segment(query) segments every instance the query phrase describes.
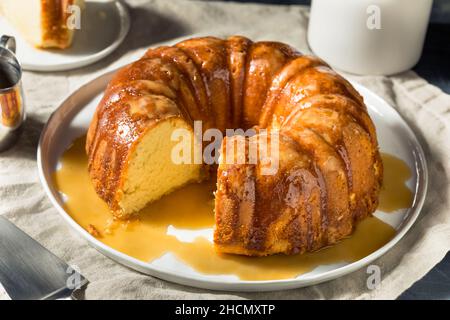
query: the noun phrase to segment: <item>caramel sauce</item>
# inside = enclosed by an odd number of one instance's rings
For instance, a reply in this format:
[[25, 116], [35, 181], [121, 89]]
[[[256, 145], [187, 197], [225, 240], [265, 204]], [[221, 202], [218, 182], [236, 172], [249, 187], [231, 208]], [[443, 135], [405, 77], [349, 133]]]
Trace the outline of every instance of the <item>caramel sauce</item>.
[[[216, 184], [212, 181], [187, 186], [148, 206], [140, 212], [138, 219], [127, 221], [114, 220], [107, 206], [97, 195], [94, 190], [87, 172], [87, 160], [84, 149], [85, 137], [77, 139], [74, 143], [64, 154], [61, 159], [62, 167], [53, 175], [58, 189], [68, 197], [64, 207], [77, 223], [97, 236], [100, 241], [117, 250], [142, 261], [150, 262], [170, 252], [180, 260], [200, 273], [214, 275], [236, 275], [243, 280], [271, 280], [292, 278], [310, 271], [320, 265], [357, 261], [377, 250], [394, 237], [395, 231], [391, 226], [374, 217], [363, 220], [357, 227], [353, 235], [337, 244], [313, 253], [292, 256], [278, 255], [260, 258], [215, 253], [212, 243], [203, 237], [198, 237], [192, 242], [182, 242], [172, 235], [167, 234], [168, 227], [172, 226], [178, 229], [198, 230], [212, 227], [214, 223], [214, 200], [213, 193]], [[400, 182], [393, 182], [395, 177], [407, 177], [398, 159], [384, 154], [386, 171], [388, 175], [383, 193], [389, 192], [404, 184], [404, 179]], [[405, 203], [394, 200], [389, 196], [385, 195], [382, 202], [384, 207], [392, 208]], [[394, 169], [390, 170], [389, 165], [395, 165]], [[402, 171], [401, 175], [392, 174]], [[388, 184], [395, 183], [394, 187]]]
[[381, 153], [384, 168], [383, 177], [383, 185], [380, 193], [378, 209], [385, 212], [392, 212], [400, 209], [412, 207], [413, 197], [413, 192], [407, 187], [406, 183], [412, 176], [411, 170], [404, 161], [391, 155], [385, 153]]

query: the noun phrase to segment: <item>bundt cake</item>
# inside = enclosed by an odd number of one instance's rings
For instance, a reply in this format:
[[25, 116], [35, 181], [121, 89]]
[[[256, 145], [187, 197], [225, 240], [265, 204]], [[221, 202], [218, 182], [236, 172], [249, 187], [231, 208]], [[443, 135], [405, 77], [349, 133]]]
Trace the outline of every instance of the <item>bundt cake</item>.
[[[356, 223], [373, 212], [377, 206], [383, 170], [374, 127], [362, 98], [349, 83], [318, 58], [302, 54], [285, 44], [276, 42], [254, 42], [242, 36], [232, 36], [225, 40], [209, 37], [189, 39], [172, 46], [166, 46], [148, 50], [141, 59], [121, 69], [109, 84], [97, 108], [88, 132], [86, 148], [89, 161], [89, 172], [96, 191], [108, 204], [117, 217], [126, 218], [152, 201], [188, 183], [207, 179], [217, 172], [217, 190], [215, 194], [215, 220], [214, 243], [218, 252], [257, 256], [281, 253], [291, 254], [313, 251], [336, 242], [351, 234]], [[230, 135], [222, 140], [218, 167], [197, 161], [175, 164], [171, 155], [178, 144], [173, 134], [176, 129], [181, 129], [195, 145], [202, 147], [202, 139], [193, 128], [195, 121], [201, 121], [203, 131], [217, 127], [222, 133], [229, 128], [254, 129], [254, 136]], [[267, 159], [250, 159], [251, 146], [260, 152], [263, 139], [270, 142], [275, 139], [279, 150]], [[277, 171], [266, 175], [263, 169], [277, 161]], [[249, 147], [239, 152], [228, 152], [242, 141]], [[194, 147], [184, 151], [195, 159], [196, 152]]]

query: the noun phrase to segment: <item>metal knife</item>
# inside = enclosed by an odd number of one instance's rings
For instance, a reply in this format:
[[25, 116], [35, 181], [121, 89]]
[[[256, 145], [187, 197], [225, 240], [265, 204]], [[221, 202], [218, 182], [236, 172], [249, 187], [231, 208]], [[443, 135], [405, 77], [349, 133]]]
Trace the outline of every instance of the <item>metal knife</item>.
[[84, 289], [88, 282], [76, 269], [68, 265], [6, 219], [0, 216], [0, 282], [8, 294], [12, 299], [28, 300], [41, 299], [77, 299]]

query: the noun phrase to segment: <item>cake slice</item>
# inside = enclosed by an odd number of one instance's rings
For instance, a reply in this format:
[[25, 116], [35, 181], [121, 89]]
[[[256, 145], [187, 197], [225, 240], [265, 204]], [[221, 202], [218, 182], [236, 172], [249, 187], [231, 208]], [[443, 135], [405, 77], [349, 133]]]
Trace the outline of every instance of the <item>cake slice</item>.
[[68, 19], [77, 12], [72, 10], [70, 6], [78, 6], [81, 10], [84, 6], [84, 0], [0, 0], [0, 13], [22, 36], [27, 41], [34, 46], [40, 48], [55, 48], [64, 49], [70, 47], [76, 28], [68, 28]]
[[[117, 218], [128, 218], [149, 203], [158, 199], [189, 183], [200, 182], [208, 177], [208, 173], [202, 161], [201, 147], [202, 139], [195, 133], [193, 123], [185, 117], [185, 109], [179, 107], [181, 102], [177, 97], [171, 84], [162, 82], [163, 78], [169, 75], [178, 81], [173, 82], [186, 94], [183, 99], [193, 100], [186, 81], [172, 64], [163, 62], [159, 59], [147, 59], [130, 64], [119, 72], [110, 84], [89, 128], [87, 136], [86, 150], [90, 160], [89, 171], [93, 183], [100, 196], [109, 204]], [[143, 70], [152, 70], [152, 80], [136, 80], [122, 87], [123, 79], [128, 79], [130, 75]], [[123, 119], [123, 125], [100, 120], [105, 113], [111, 114], [117, 119]], [[128, 130], [126, 126], [130, 118], [137, 121], [134, 130]], [[114, 141], [109, 140], [120, 131], [121, 138]], [[122, 97], [121, 101], [116, 100], [118, 96]], [[115, 173], [121, 173], [117, 177]]]

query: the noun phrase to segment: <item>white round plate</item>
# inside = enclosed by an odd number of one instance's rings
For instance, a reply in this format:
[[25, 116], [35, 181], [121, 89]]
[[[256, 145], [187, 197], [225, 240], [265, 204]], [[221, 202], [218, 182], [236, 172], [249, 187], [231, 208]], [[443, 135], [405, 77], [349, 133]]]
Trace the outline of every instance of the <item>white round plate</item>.
[[291, 279], [267, 281], [244, 281], [233, 275], [205, 275], [197, 272], [180, 261], [169, 253], [158, 259], [151, 262], [143, 262], [110, 248], [92, 236], [76, 223], [63, 208], [63, 200], [53, 182], [52, 173], [56, 170], [60, 156], [71, 144], [74, 139], [85, 134], [97, 104], [114, 71], [102, 76], [84, 85], [66, 99], [51, 117], [43, 130], [39, 144], [37, 156], [40, 179], [50, 200], [69, 225], [99, 251], [117, 262], [139, 271], [159, 278], [178, 283], [207, 289], [245, 291], [266, 291], [288, 289], [316, 284], [342, 276], [358, 269], [370, 263], [391, 249], [405, 234], [410, 228], [419, 214], [425, 198], [428, 178], [426, 163], [423, 151], [413, 132], [396, 111], [383, 100], [372, 92], [358, 84], [353, 83], [356, 89], [362, 94], [369, 109], [370, 114], [376, 126], [381, 150], [405, 161], [410, 168], [413, 175], [407, 183], [414, 193], [414, 200], [411, 208], [387, 214], [380, 211], [374, 213], [377, 217], [394, 227], [396, 231], [394, 238], [378, 250], [362, 259], [352, 263], [343, 263], [331, 265], [322, 265], [310, 272]]
[[86, 0], [85, 7], [81, 14], [81, 25], [79, 30], [76, 30], [72, 45], [70, 48], [62, 50], [53, 49], [47, 50], [38, 49], [26, 42], [22, 36], [8, 23], [4, 17], [0, 16], [0, 27], [1, 33], [11, 35], [16, 38], [17, 46], [17, 56], [24, 70], [49, 72], [67, 70], [78, 68], [91, 64], [103, 58], [115, 50], [123, 41], [130, 28], [130, 20], [128, 11], [124, 5], [119, 1]]

